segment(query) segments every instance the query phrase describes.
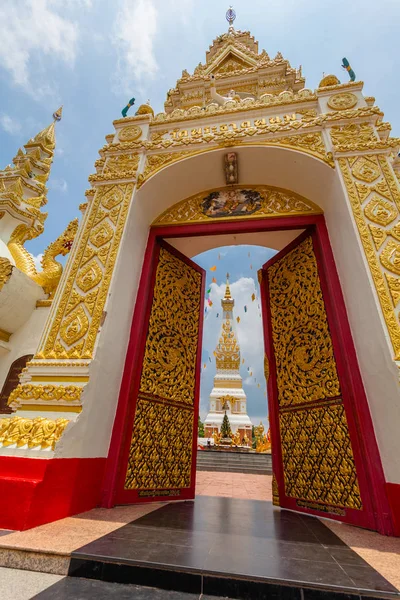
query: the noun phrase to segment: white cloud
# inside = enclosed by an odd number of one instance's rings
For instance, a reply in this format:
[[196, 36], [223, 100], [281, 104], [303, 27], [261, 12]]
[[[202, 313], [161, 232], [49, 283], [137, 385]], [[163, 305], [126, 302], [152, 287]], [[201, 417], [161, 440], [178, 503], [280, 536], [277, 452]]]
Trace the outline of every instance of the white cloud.
[[67, 191], [68, 187], [67, 183], [63, 178], [55, 179], [54, 178], [49, 181], [49, 188], [55, 191], [62, 192], [60, 193], [64, 193]]
[[154, 52], [154, 40], [157, 32], [158, 12], [154, 0], [122, 0], [114, 23], [112, 40], [117, 49], [118, 59], [115, 81], [117, 90], [131, 95], [134, 81], [152, 78], [158, 72], [158, 67]]
[[64, 0], [3, 0], [0, 4], [0, 66], [10, 72], [14, 83], [21, 86], [29, 93], [34, 94], [36, 98], [45, 96], [53, 93], [53, 87], [44, 81], [38, 81], [37, 74], [32, 72], [32, 60], [44, 56], [49, 56], [54, 59], [58, 59], [71, 66], [75, 62], [79, 29], [76, 22], [66, 16], [68, 10], [76, 9], [79, 16], [78, 8], [90, 7], [92, 0], [68, 0], [67, 4]]
[[37, 271], [41, 271], [42, 269], [41, 261], [43, 257], [43, 253], [41, 253], [36, 256], [33, 256], [33, 258]]
[[3, 129], [8, 133], [13, 134], [11, 135], [18, 133], [21, 129], [21, 123], [17, 120], [4, 113], [0, 116], [0, 124]]

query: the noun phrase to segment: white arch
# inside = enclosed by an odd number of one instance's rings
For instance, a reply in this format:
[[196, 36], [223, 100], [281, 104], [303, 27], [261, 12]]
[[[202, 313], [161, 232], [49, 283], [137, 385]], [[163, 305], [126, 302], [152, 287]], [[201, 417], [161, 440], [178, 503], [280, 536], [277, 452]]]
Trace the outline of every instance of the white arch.
[[[239, 167], [239, 184], [244, 185], [271, 185], [296, 192], [320, 206], [324, 213], [343, 293], [387, 481], [400, 483], [400, 438], [396, 427], [400, 419], [400, 408], [397, 367], [392, 359], [392, 353], [366, 259], [352, 215], [340, 174], [324, 162], [305, 153], [289, 149], [255, 145], [233, 148], [238, 155]], [[123, 237], [106, 308], [107, 316], [98, 339], [96, 357], [91, 366], [90, 381], [85, 393], [83, 410], [76, 425], [65, 433], [56, 450], [56, 456], [106, 456], [117, 402], [135, 301], [150, 224], [167, 208], [180, 201], [202, 191], [225, 186], [223, 156], [227, 148], [199, 154], [172, 164], [162, 169], [149, 179], [134, 196]], [[215, 237], [208, 247], [216, 247], [227, 243]]]

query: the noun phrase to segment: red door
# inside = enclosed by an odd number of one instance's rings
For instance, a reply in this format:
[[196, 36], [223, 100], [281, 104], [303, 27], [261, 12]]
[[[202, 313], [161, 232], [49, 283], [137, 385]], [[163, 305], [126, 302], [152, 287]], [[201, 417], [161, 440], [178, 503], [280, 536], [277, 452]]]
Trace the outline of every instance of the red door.
[[165, 242], [159, 241], [153, 256], [152, 286], [147, 300], [148, 306], [146, 321], [137, 324], [142, 330], [140, 355], [130, 399], [132, 417], [124, 447], [116, 503], [127, 503], [149, 501], [191, 499], [195, 497], [195, 487], [202, 335], [205, 271]]
[[339, 318], [346, 319], [346, 315], [338, 315], [339, 308], [326, 296], [326, 275], [320, 264], [318, 240], [314, 232], [305, 232], [263, 266], [261, 279], [266, 355], [266, 368], [273, 462], [273, 502], [281, 507], [338, 519], [369, 528], [376, 528], [371, 502], [373, 494], [368, 478], [368, 471], [360, 444], [360, 424], [357, 419], [354, 400], [346, 373], [346, 348], [342, 347], [336, 329]]

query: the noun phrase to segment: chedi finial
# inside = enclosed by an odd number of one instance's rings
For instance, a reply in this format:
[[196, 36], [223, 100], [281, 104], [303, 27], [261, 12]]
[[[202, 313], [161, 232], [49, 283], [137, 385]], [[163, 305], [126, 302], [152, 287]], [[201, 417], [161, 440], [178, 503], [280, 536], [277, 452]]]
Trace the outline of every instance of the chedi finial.
[[62, 117], [62, 113], [63, 105], [62, 105], [53, 113], [53, 117], [54, 121], [60, 121]]
[[226, 13], [226, 20], [228, 21], [229, 25], [229, 32], [233, 31], [233, 24], [236, 18], [236, 13], [232, 7], [233, 6], [230, 6]]

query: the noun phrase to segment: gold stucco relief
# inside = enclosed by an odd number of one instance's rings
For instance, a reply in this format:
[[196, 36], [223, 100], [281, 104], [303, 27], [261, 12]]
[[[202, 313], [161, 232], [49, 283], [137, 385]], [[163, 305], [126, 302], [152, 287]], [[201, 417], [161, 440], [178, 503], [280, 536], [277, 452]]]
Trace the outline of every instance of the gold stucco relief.
[[[400, 204], [400, 196], [397, 182], [388, 161], [388, 157], [384, 155], [366, 155], [359, 157], [340, 158], [338, 162], [343, 176], [354, 217], [364, 249], [393, 348], [395, 360], [400, 360], [400, 332], [399, 317], [400, 261], [400, 218], [399, 214]], [[365, 183], [360, 184], [360, 180]]]

